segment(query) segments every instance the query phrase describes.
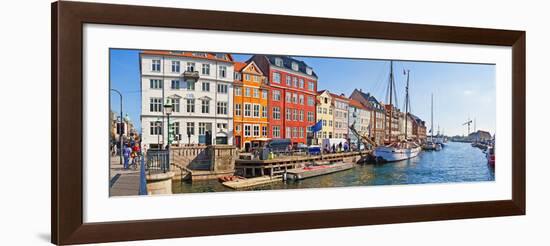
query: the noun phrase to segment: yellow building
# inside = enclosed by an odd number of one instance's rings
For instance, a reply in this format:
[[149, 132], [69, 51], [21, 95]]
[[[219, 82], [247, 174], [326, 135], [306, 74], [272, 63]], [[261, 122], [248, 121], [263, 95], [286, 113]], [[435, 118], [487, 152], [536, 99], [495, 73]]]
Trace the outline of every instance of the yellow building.
[[261, 71], [253, 61], [247, 63], [235, 62], [234, 66], [235, 70], [234, 93], [234, 143], [237, 148], [247, 151], [251, 148], [251, 140], [268, 137], [268, 102], [269, 88], [266, 83], [265, 77]]
[[321, 144], [323, 138], [334, 138], [334, 126], [333, 107], [334, 109], [333, 102], [333, 98], [328, 90], [322, 90], [317, 93], [317, 106], [316, 122], [322, 121], [322, 130], [318, 131], [316, 135], [317, 144]]

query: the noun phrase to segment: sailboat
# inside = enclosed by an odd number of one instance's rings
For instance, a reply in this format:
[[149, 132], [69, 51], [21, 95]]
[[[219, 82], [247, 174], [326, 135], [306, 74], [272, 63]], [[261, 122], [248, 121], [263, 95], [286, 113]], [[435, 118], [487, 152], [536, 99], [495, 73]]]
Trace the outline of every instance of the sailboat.
[[[405, 105], [406, 109], [405, 116], [405, 139], [401, 141], [394, 142], [384, 146], [379, 146], [374, 149], [373, 154], [374, 157], [377, 162], [391, 162], [404, 160], [412, 158], [417, 156], [421, 150], [420, 146], [414, 142], [408, 141], [407, 138], [407, 118], [409, 114], [409, 104], [410, 104], [408, 88], [409, 88], [409, 72], [407, 72], [406, 99]], [[393, 106], [393, 98], [392, 98], [394, 87], [393, 64], [393, 60], [390, 63], [389, 88], [389, 103], [390, 107], [389, 128], [390, 126], [389, 135], [390, 142], [392, 138], [392, 130]]]
[[430, 131], [431, 135], [429, 140], [424, 144], [423, 149], [426, 150], [433, 150], [437, 151], [441, 150], [442, 146], [442, 145], [436, 142], [436, 139], [434, 139], [433, 131], [434, 133], [433, 124], [433, 93], [431, 96], [431, 120]]

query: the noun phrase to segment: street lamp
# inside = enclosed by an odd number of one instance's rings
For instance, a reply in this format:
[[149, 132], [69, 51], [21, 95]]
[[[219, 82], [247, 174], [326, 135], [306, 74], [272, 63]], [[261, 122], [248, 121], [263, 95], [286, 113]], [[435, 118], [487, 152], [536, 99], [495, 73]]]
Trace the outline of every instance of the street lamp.
[[[119, 91], [114, 89], [110, 89], [110, 90], [115, 92], [119, 95], [120, 99], [120, 117], [121, 125], [119, 135], [119, 141], [120, 149], [119, 153], [120, 159], [120, 165], [123, 165], [123, 161], [122, 157], [123, 153], [123, 149], [122, 132], [123, 121], [122, 100], [122, 95]], [[118, 130], [118, 125], [117, 128]]]
[[171, 140], [170, 136], [171, 132], [170, 130], [171, 126], [170, 121], [170, 116], [173, 110], [172, 101], [171, 99], [167, 99], [165, 106], [164, 104], [164, 109], [165, 113], [167, 116], [167, 123], [168, 127], [167, 131], [168, 131], [167, 135], [168, 139], [167, 144], [167, 161], [168, 159], [167, 167], [163, 168], [163, 172], [166, 172], [170, 165], [170, 148]]
[[162, 124], [162, 120], [161, 122], [158, 118], [157, 121], [156, 120], [155, 125], [157, 129], [157, 149], [160, 150], [160, 134], [158, 133], [162, 132], [161, 128]]

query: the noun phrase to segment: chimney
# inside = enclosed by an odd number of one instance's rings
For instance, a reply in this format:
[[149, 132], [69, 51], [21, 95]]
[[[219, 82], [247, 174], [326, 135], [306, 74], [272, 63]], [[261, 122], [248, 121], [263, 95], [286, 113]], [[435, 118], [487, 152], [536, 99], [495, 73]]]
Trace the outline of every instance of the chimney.
[[362, 88], [360, 88], [359, 91], [362, 92]]

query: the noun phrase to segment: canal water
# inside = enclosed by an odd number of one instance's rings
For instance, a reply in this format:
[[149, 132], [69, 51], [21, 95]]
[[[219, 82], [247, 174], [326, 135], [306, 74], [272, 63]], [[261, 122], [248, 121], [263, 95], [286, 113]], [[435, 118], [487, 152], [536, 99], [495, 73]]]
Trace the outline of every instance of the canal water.
[[[494, 170], [488, 165], [483, 151], [472, 146], [468, 143], [448, 142], [441, 151], [422, 151], [417, 157], [407, 160], [398, 162], [381, 164], [369, 164], [357, 165], [352, 169], [340, 172], [298, 181], [281, 182], [253, 189], [254, 190], [293, 189], [338, 187], [380, 185], [417, 184], [488, 181], [495, 181]], [[173, 182], [173, 193], [186, 193], [234, 191], [225, 187], [216, 180], [191, 183], [179, 182]]]

